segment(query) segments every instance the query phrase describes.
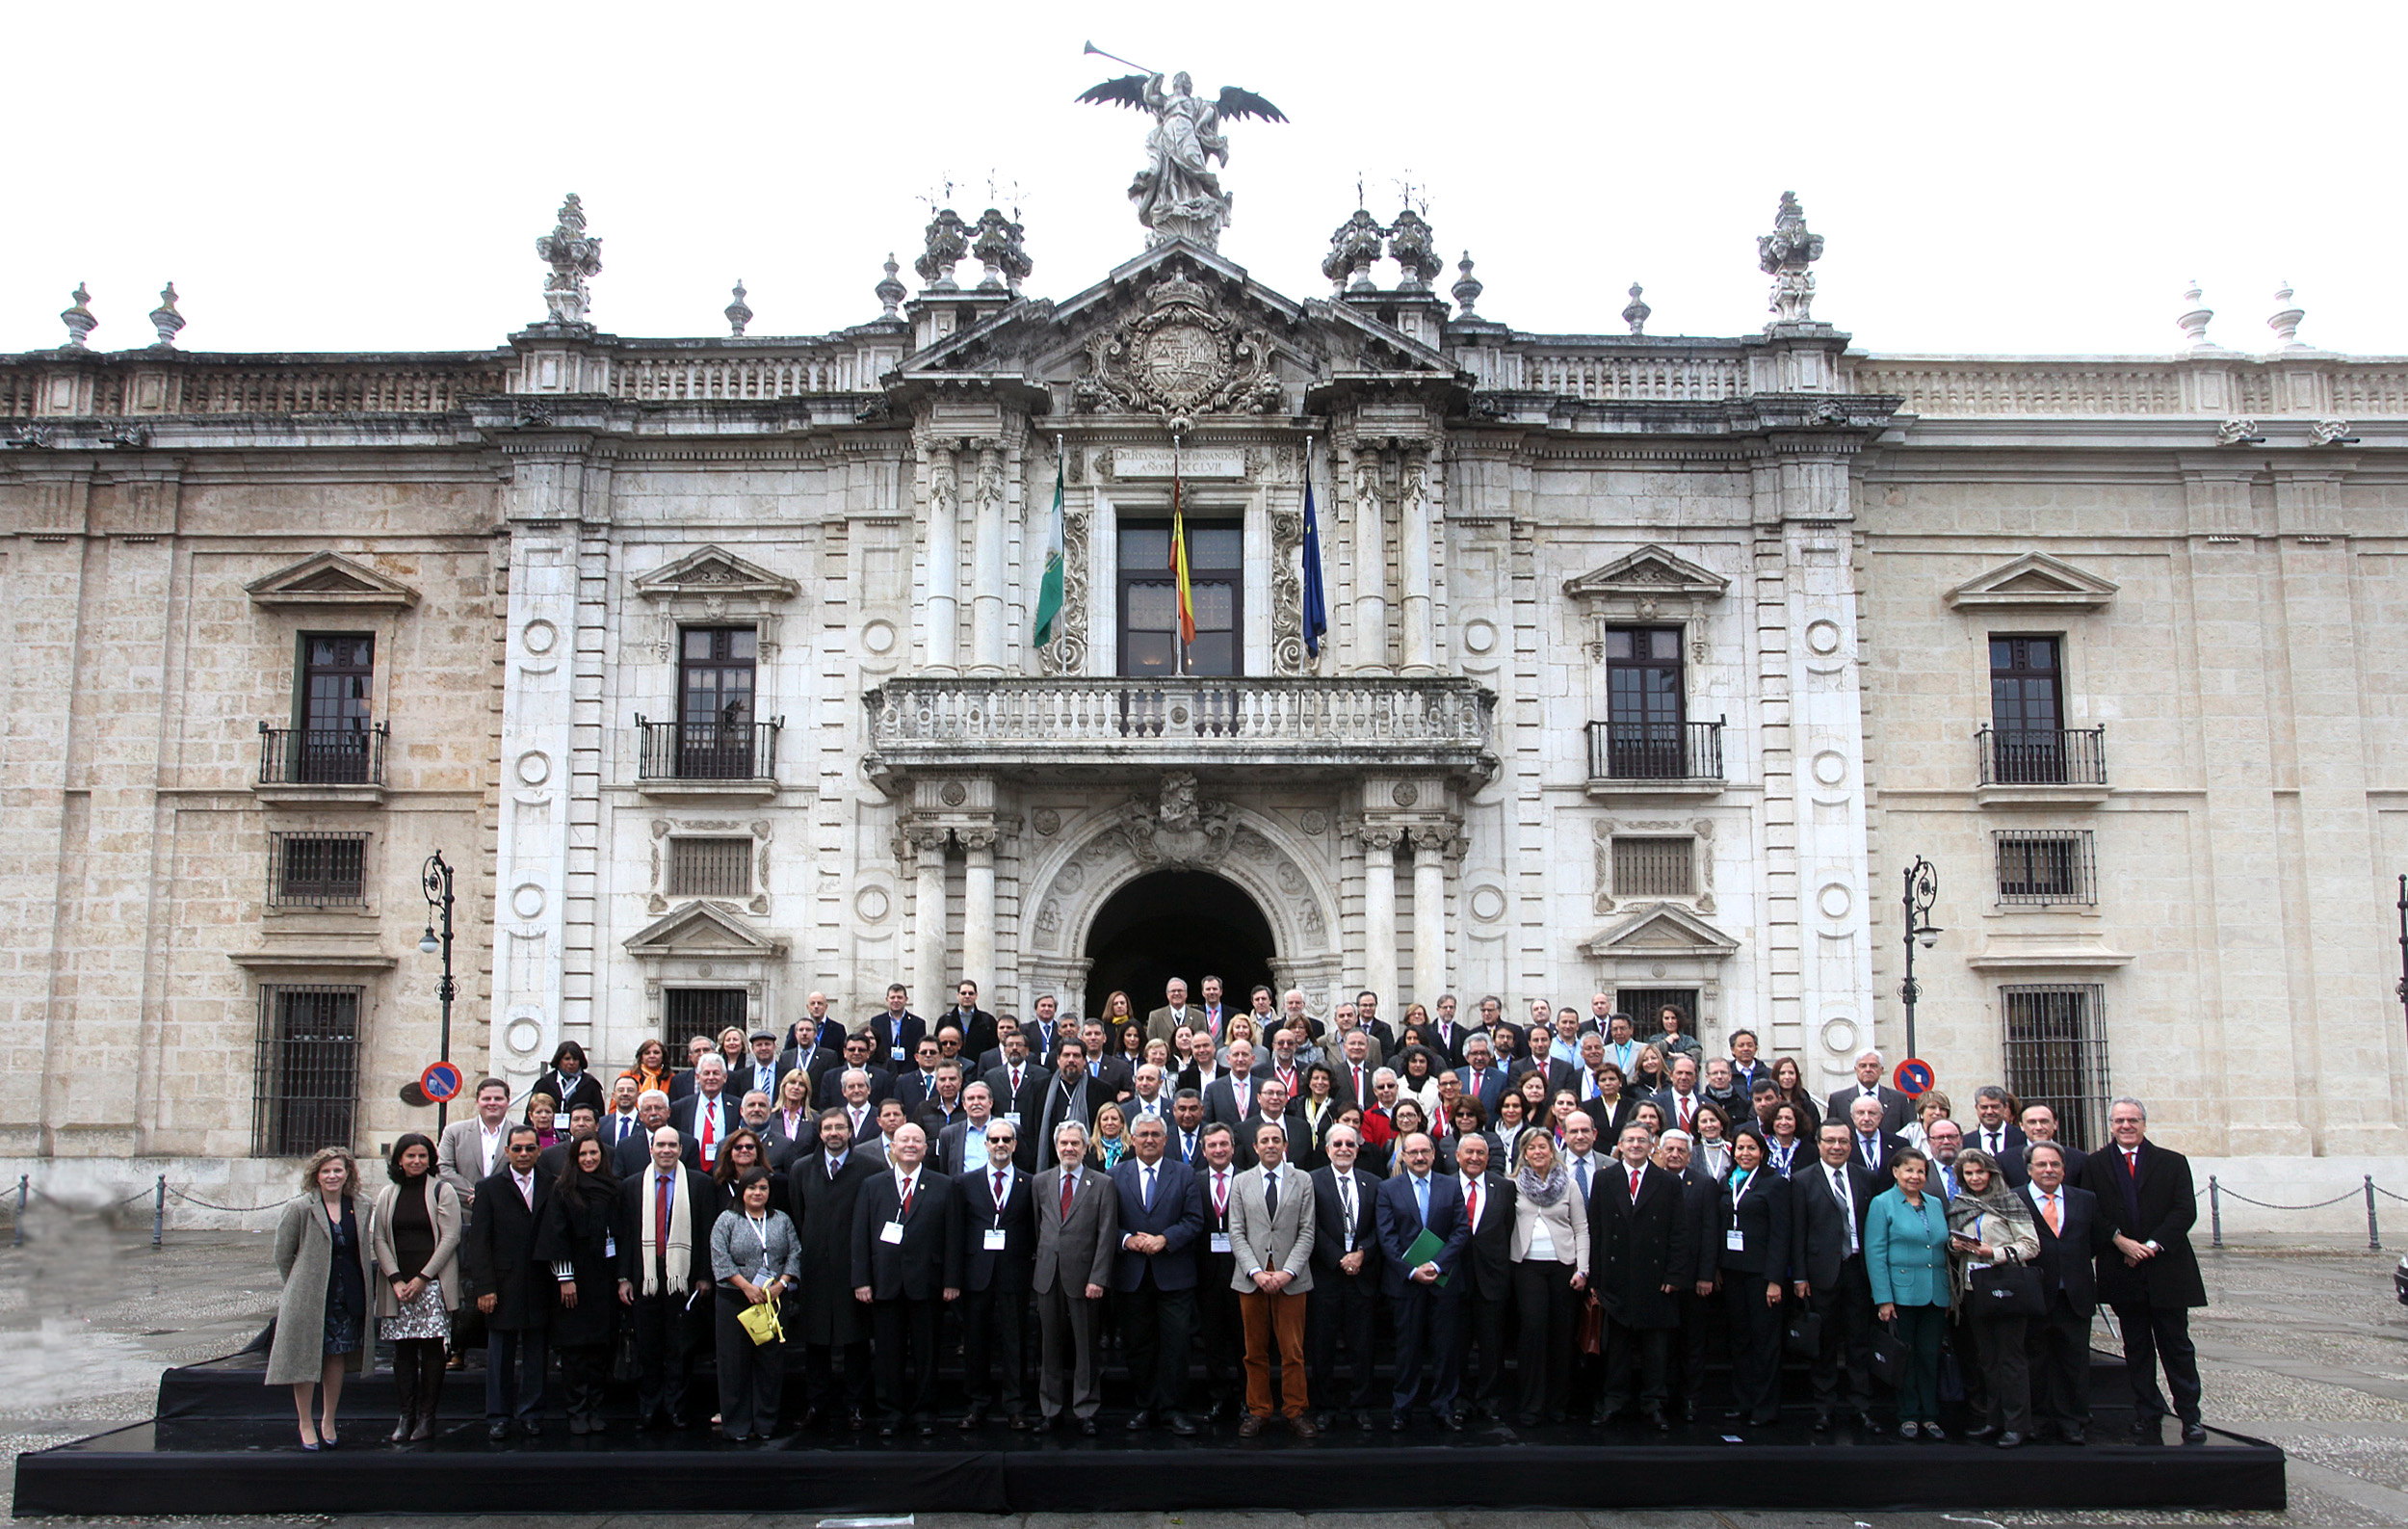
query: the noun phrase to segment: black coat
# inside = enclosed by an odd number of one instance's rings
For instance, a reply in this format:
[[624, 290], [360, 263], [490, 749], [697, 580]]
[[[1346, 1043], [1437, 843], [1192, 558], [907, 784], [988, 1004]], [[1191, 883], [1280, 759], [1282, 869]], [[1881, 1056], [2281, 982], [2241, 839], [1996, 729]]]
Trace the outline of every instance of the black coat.
[[931, 1033], [922, 1017], [906, 1012], [900, 1021], [881, 1009], [868, 1023], [866, 1029], [871, 1041], [870, 1064], [886, 1068], [890, 1072], [897, 1071], [909, 1065], [920, 1040]]
[[2040, 1250], [2034, 1263], [2050, 1292], [2061, 1290], [2073, 1314], [2085, 1318], [2094, 1315], [2098, 1303], [2098, 1286], [2093, 1262], [2114, 1255], [2112, 1242], [2113, 1228], [2100, 1209], [2095, 1194], [2067, 1182], [2063, 1187], [2063, 1234], [2051, 1230], [2028, 1191], [2022, 1192], [2030, 1206]]
[[[644, 1210], [640, 1199], [649, 1176], [641, 1167], [621, 1179], [618, 1186], [616, 1220], [614, 1229], [618, 1248], [617, 1278], [633, 1284], [640, 1293], [642, 1288], [642, 1221]], [[681, 1164], [684, 1191], [689, 1200], [692, 1242], [688, 1277], [690, 1283], [712, 1280], [710, 1233], [720, 1208], [720, 1191], [707, 1175]]]
[[[903, 1209], [894, 1171], [882, 1171], [864, 1185], [855, 1203], [851, 1243], [851, 1289], [871, 1288], [874, 1300], [929, 1300], [938, 1298], [945, 1289], [959, 1290], [964, 1279], [956, 1183], [924, 1164], [907, 1213]], [[900, 1243], [883, 1241], [882, 1228], [899, 1219], [903, 1226]]]
[[2129, 1266], [2112, 1246], [2095, 1258], [2099, 1298], [2109, 1305], [2141, 1304], [2166, 1307], [2198, 1307], [2208, 1305], [2202, 1275], [2187, 1234], [2198, 1217], [2188, 1158], [2144, 1139], [2140, 1147], [2136, 1178], [2129, 1174], [2123, 1153], [2110, 1144], [2092, 1154], [2083, 1169], [2082, 1186], [2096, 1196], [2102, 1215], [2114, 1231], [2140, 1243], [2159, 1242], [2161, 1252], [2136, 1266]]
[[[841, 1060], [824, 1071], [815, 1084], [812, 1096], [815, 1107], [823, 1111], [843, 1106], [842, 1080], [850, 1066]], [[862, 1068], [869, 1080], [868, 1103], [874, 1116], [877, 1105], [895, 1093], [895, 1072], [874, 1061]]]
[[982, 1009], [974, 1009], [966, 1020], [957, 1008], [953, 1006], [925, 1023], [925, 1033], [932, 1038], [940, 1028], [950, 1025], [962, 1028], [964, 1035], [961, 1050], [973, 1059], [997, 1044], [997, 1020], [994, 1015]]
[[[622, 1180], [641, 1173], [650, 1161], [649, 1133], [641, 1129], [614, 1147], [612, 1161], [615, 1176]], [[699, 1146], [692, 1137], [681, 1135], [681, 1160], [691, 1167], [698, 1160]]]
[[[1883, 1109], [1881, 1130], [1886, 1133], [1899, 1133], [1913, 1117], [1914, 1102], [1908, 1096], [1886, 1084], [1879, 1084], [1875, 1094]], [[1853, 1083], [1831, 1093], [1826, 1098], [1822, 1118], [1853, 1125], [1850, 1114], [1853, 1102], [1863, 1092], [1860, 1085]]]
[[[1003, 1207], [994, 1204], [992, 1171], [970, 1170], [953, 1176], [957, 1190], [956, 1213], [961, 1223], [957, 1234], [962, 1252], [963, 1290], [1025, 1291], [1031, 1288], [1035, 1254], [1036, 1231], [1032, 1174], [1013, 1171]], [[987, 1231], [998, 1228], [1005, 1232], [1005, 1248], [999, 1252], [985, 1248]]]
[[[1061, 1086], [1060, 1071], [1049, 1074], [1034, 1120], [1024, 1113], [1020, 1128], [1023, 1147], [1034, 1147], [1035, 1173], [1057, 1165], [1052, 1133], [1063, 1119], [1069, 1092]], [[1104, 1084], [1091, 1077], [1081, 1077], [1075, 1086], [1085, 1100], [1085, 1119], [1092, 1142], [1095, 1112], [1113, 1097]]]
[[1667, 1294], [1661, 1286], [1682, 1282], [1683, 1184], [1675, 1174], [1651, 1165], [1645, 1172], [1636, 1202], [1630, 1199], [1628, 1168], [1618, 1162], [1593, 1180], [1589, 1207], [1592, 1285], [1610, 1317], [1629, 1328], [1668, 1330], [1679, 1327], [1678, 1289]]
[[548, 1198], [539, 1218], [535, 1256], [547, 1266], [567, 1260], [578, 1295], [575, 1306], [554, 1305], [549, 1321], [550, 1342], [557, 1347], [608, 1346], [615, 1335], [617, 1307], [617, 1269], [612, 1247], [619, 1205], [615, 1181], [589, 1179], [583, 1203], [572, 1204], [567, 1196], [556, 1192]]
[[[1333, 1165], [1314, 1170], [1316, 1234], [1311, 1258], [1316, 1283], [1347, 1278], [1339, 1266], [1347, 1250], [1344, 1204], [1339, 1193], [1338, 1172]], [[1354, 1250], [1366, 1253], [1358, 1279], [1374, 1281], [1379, 1279], [1382, 1252], [1378, 1243], [1375, 1199], [1378, 1178], [1361, 1167], [1353, 1170], [1356, 1197]]]
[[801, 1280], [794, 1305], [795, 1336], [810, 1345], [844, 1345], [867, 1339], [867, 1321], [851, 1292], [851, 1237], [854, 1214], [862, 1186], [881, 1175], [882, 1167], [857, 1152], [849, 1152], [842, 1168], [830, 1177], [824, 1149], [795, 1161], [789, 1172], [790, 1217], [796, 1227], [800, 1250]]
[[[1786, 1279], [1792, 1253], [1791, 1213], [1793, 1199], [1790, 1183], [1767, 1164], [1760, 1166], [1746, 1182], [1744, 1192], [1735, 1196], [1729, 1180], [1720, 1187], [1715, 1213], [1701, 1232], [1714, 1266], [1731, 1276], [1747, 1275], [1771, 1282]], [[1735, 1227], [1741, 1233], [1742, 1248], [1728, 1248], [1726, 1233]]]
[[1469, 1240], [1453, 1281], [1461, 1295], [1498, 1303], [1508, 1298], [1512, 1278], [1511, 1248], [1516, 1217], [1516, 1192], [1513, 1181], [1492, 1169], [1482, 1174], [1479, 1183], [1481, 1200], [1478, 1224]]
[[474, 1302], [488, 1294], [498, 1297], [495, 1309], [484, 1318], [488, 1329], [499, 1331], [542, 1330], [547, 1328], [558, 1283], [549, 1264], [537, 1257], [536, 1242], [540, 1217], [550, 1198], [554, 1179], [538, 1168], [534, 1173], [534, 1206], [531, 1210], [521, 1197], [507, 1166], [480, 1183], [463, 1238], [461, 1260], [464, 1298]]
[[549, 1093], [557, 1101], [556, 1116], [562, 1128], [566, 1129], [568, 1112], [580, 1103], [591, 1106], [598, 1118], [606, 1108], [606, 1098], [602, 1083], [589, 1072], [580, 1071], [571, 1083], [556, 1070], [548, 1069], [537, 1077], [529, 1093]]
[[[2000, 1157], [2000, 1171], [2010, 1186], [2020, 1189], [2028, 1183], [2028, 1148], [2031, 1144], [2026, 1140], [2010, 1146], [2006, 1153]], [[2055, 1142], [2061, 1151], [2065, 1167], [2065, 1184], [2070, 1187], [2080, 1187], [2090, 1153]]]
[[[1828, 1178], [1828, 1171], [1819, 1158], [1810, 1158], [1802, 1146], [1789, 1183], [1792, 1196], [1792, 1250], [1790, 1263], [1793, 1279], [1803, 1279], [1818, 1290], [1837, 1286], [1849, 1245], [1849, 1233]], [[1871, 1199], [1888, 1186], [1867, 1173], [1860, 1162], [1852, 1158], [1846, 1168], [1855, 1223], [1855, 1243], [1860, 1255]]]

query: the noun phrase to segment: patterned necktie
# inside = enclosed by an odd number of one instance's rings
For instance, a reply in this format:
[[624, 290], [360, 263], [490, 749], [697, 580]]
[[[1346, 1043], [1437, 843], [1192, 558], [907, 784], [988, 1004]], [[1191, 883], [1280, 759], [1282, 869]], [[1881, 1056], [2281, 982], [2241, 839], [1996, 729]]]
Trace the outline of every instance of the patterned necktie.
[[993, 1198], [996, 1206], [1000, 1211], [1005, 1201], [1005, 1174], [1000, 1167], [995, 1171]]
[[1070, 1212], [1076, 1179], [1066, 1171], [1062, 1176], [1060, 1208], [1060, 1217], [1065, 1224]]

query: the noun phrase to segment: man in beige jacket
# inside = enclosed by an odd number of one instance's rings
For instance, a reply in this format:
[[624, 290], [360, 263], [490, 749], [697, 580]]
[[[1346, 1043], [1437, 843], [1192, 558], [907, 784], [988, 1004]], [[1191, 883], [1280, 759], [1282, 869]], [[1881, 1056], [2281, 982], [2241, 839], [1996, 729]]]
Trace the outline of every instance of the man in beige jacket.
[[1286, 1161], [1286, 1132], [1275, 1120], [1264, 1120], [1255, 1131], [1257, 1166], [1237, 1175], [1231, 1199], [1229, 1221], [1233, 1265], [1232, 1285], [1238, 1292], [1244, 1335], [1247, 1410], [1239, 1430], [1241, 1437], [1256, 1437], [1272, 1413], [1271, 1361], [1274, 1342], [1281, 1372], [1281, 1409], [1297, 1437], [1311, 1438], [1318, 1431], [1308, 1414], [1305, 1351], [1307, 1297], [1312, 1285], [1310, 1257], [1315, 1240], [1314, 1190], [1310, 1175]]

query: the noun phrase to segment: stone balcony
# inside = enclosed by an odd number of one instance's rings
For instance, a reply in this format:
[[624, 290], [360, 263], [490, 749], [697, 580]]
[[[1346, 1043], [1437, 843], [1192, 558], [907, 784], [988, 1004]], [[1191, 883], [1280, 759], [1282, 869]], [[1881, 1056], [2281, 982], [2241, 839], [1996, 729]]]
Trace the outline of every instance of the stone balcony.
[[1253, 677], [1169, 679], [912, 676], [891, 680], [865, 695], [870, 742], [867, 772], [883, 785], [926, 770], [1105, 778], [1165, 769], [1243, 772], [1250, 779], [1297, 778], [1330, 768], [1433, 772], [1483, 783], [1498, 768], [1490, 740], [1494, 694], [1462, 677]]

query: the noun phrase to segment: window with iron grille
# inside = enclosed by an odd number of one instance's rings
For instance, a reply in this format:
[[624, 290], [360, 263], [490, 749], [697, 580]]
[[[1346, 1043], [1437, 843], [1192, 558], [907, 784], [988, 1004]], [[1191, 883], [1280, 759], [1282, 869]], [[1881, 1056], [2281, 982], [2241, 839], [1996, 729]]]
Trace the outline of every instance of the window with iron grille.
[[1629, 837], [1617, 835], [1612, 839], [1612, 890], [1616, 897], [1662, 896], [1687, 897], [1694, 894], [1694, 840], [1688, 837]]
[[273, 907], [364, 906], [364, 854], [368, 835], [364, 832], [282, 831], [270, 833], [268, 904]]
[[716, 1037], [728, 1026], [746, 1027], [748, 1023], [748, 999], [746, 989], [670, 989], [665, 991], [666, 1032], [674, 1037], [707, 1036]]
[[2096, 901], [2093, 834], [2091, 830], [2011, 830], [1995, 831], [1999, 903], [2017, 906], [2093, 905]]
[[2046, 1103], [2058, 1119], [2057, 1140], [2087, 1150], [2105, 1140], [2109, 1083], [2103, 1012], [2103, 986], [2078, 985], [2011, 986], [2001, 989], [2005, 1039], [2004, 1084], [2024, 1104]]
[[329, 1145], [352, 1146], [356, 1109], [360, 1015], [363, 989], [346, 986], [287, 985], [263, 987], [255, 1055], [253, 1155], [302, 1156]]
[[751, 857], [755, 841], [748, 837], [675, 837], [670, 839], [667, 892], [672, 896], [746, 898], [752, 894]]

